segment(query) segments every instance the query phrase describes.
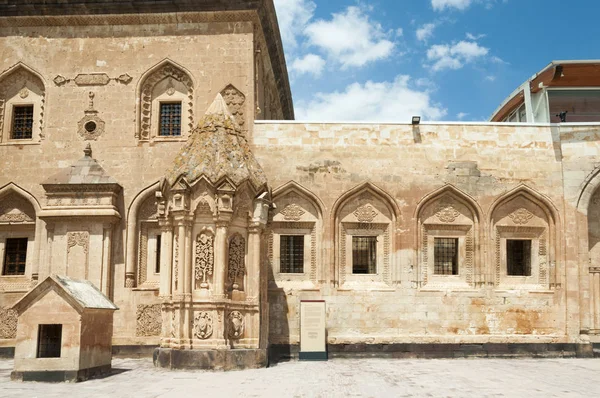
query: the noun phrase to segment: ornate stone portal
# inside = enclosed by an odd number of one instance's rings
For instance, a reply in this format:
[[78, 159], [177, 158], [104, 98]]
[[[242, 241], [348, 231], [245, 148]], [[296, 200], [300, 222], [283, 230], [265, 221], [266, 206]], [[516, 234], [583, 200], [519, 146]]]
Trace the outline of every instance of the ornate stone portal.
[[260, 344], [266, 340], [267, 326], [261, 323], [261, 313], [266, 310], [266, 300], [261, 297], [261, 249], [262, 231], [267, 221], [269, 203], [266, 177], [250, 150], [243, 133], [230, 112], [222, 97], [219, 93], [216, 99], [175, 160], [175, 164], [163, 180], [156, 195], [158, 199], [158, 218], [161, 229], [161, 269], [160, 294], [162, 298], [162, 317], [171, 322], [163, 322], [161, 345], [155, 352], [154, 361], [156, 366], [175, 368], [236, 369], [267, 366], [266, 347]]

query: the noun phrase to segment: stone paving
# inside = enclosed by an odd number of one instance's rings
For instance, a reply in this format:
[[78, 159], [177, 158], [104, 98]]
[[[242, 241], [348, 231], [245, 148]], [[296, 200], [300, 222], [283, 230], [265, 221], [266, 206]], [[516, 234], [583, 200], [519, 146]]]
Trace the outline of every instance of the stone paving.
[[567, 397], [600, 397], [600, 359], [465, 359], [443, 360], [401, 360], [368, 358], [370, 359], [338, 359], [327, 362], [284, 362], [267, 369], [231, 372], [173, 371], [154, 368], [150, 359], [113, 359], [114, 374], [108, 377], [75, 384], [52, 384], [10, 381], [10, 373], [13, 364], [12, 360], [0, 360], [0, 397], [59, 397], [63, 398], [84, 397], [308, 397]]

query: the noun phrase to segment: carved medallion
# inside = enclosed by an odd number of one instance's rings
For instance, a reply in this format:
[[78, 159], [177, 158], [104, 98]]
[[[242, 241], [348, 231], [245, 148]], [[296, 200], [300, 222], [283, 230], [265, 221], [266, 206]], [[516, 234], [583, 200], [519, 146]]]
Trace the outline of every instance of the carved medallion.
[[105, 123], [102, 119], [98, 117], [98, 112], [94, 108], [94, 99], [95, 95], [92, 91], [89, 94], [89, 102], [88, 109], [84, 111], [85, 116], [78, 122], [78, 134], [86, 140], [97, 140], [100, 135], [104, 132]]
[[146, 305], [141, 304], [137, 306], [136, 317], [136, 336], [160, 336], [162, 328], [161, 306], [160, 304]]
[[524, 225], [528, 223], [533, 217], [533, 214], [526, 209], [524, 208], [520, 208], [514, 212], [509, 215], [509, 216], [514, 223], [520, 225]]
[[193, 326], [194, 335], [198, 338], [203, 339], [208, 339], [212, 335], [213, 329], [213, 322], [211, 314], [207, 312], [200, 312], [195, 316]]
[[23, 84], [23, 86], [19, 92], [19, 94], [20, 98], [24, 99], [28, 97], [29, 95], [29, 91], [26, 85], [27, 84]]
[[202, 233], [197, 236], [195, 258], [195, 281], [201, 281], [201, 288], [208, 288], [207, 277], [213, 274], [214, 258], [214, 240], [213, 236], [205, 233]]
[[454, 207], [452, 203], [448, 201], [444, 201], [439, 203], [436, 214], [435, 214], [438, 219], [442, 222], [447, 223], [453, 223], [460, 214]]
[[294, 203], [287, 206], [280, 212], [284, 217], [285, 221], [299, 221], [301, 217], [305, 214], [305, 211], [298, 205]]
[[372, 222], [377, 215], [379, 214], [372, 205], [368, 204], [364, 204], [366, 205], [361, 206], [355, 210], [353, 214], [354, 214], [358, 221], [362, 223], [365, 222]]
[[171, 96], [175, 94], [176, 92], [172, 79], [169, 79], [166, 91], [167, 95]]
[[233, 339], [240, 339], [244, 332], [244, 319], [242, 314], [238, 311], [231, 311], [228, 316], [228, 336]]

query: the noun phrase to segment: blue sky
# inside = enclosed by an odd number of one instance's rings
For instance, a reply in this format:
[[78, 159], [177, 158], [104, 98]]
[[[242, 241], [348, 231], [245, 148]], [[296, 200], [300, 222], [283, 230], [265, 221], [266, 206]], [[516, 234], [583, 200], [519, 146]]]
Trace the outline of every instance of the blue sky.
[[288, 0], [274, 0], [278, 15], [290, 78], [297, 120], [320, 121], [357, 121], [408, 122], [411, 115], [421, 115], [424, 120], [471, 121], [487, 120], [496, 107], [518, 86], [553, 60], [564, 59], [600, 59], [600, 25], [597, 20], [600, 4], [595, 0]]

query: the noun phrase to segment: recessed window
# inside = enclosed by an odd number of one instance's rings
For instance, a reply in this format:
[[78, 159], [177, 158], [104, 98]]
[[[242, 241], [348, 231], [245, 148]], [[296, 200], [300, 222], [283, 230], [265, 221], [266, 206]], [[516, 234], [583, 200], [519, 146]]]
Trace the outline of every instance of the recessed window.
[[11, 139], [31, 139], [33, 130], [33, 105], [27, 105], [23, 106], [13, 106], [13, 115], [12, 126]]
[[159, 136], [181, 136], [181, 110], [182, 106], [180, 101], [176, 103], [160, 103], [160, 121]]
[[353, 262], [352, 264], [353, 274], [376, 274], [376, 256], [377, 236], [352, 236], [352, 254]]
[[161, 235], [157, 235], [156, 238], [156, 250], [155, 269], [155, 273], [160, 273], [160, 267], [161, 247]]
[[506, 243], [507, 265], [507, 275], [512, 276], [531, 276], [531, 240], [507, 240]]
[[434, 238], [434, 274], [439, 275], [458, 275], [458, 238]]
[[62, 331], [62, 324], [45, 324], [39, 325], [38, 332], [38, 341], [37, 358], [59, 358], [61, 355]]
[[280, 273], [304, 273], [304, 235], [282, 235], [280, 238]]
[[5, 252], [3, 268], [3, 275], [24, 275], [25, 271], [27, 251], [28, 238], [8, 238], [5, 242]]

